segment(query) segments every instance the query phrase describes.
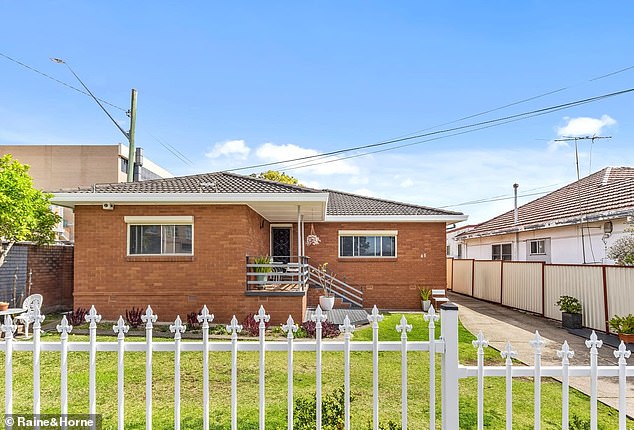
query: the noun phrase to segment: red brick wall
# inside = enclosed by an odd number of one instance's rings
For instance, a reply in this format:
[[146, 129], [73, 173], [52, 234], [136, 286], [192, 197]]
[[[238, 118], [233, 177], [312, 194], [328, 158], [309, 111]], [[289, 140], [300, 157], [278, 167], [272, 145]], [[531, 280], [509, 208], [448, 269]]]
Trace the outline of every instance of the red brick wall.
[[40, 293], [43, 297], [43, 312], [53, 312], [61, 310], [70, 310], [73, 306], [73, 246], [44, 246], [28, 245], [27, 275], [31, 270], [31, 294]]
[[[234, 312], [240, 321], [249, 313], [255, 313], [261, 303], [272, 314], [274, 323], [284, 322], [291, 312], [295, 321], [301, 321], [307, 297], [266, 297], [245, 295], [245, 256], [270, 254], [270, 224], [246, 205], [196, 205], [134, 206], [116, 205], [113, 211], [102, 210], [100, 206], [80, 206], [76, 208], [75, 284], [74, 297], [75, 307], [88, 307], [94, 303], [105, 319], [114, 319], [133, 306], [145, 307], [150, 304], [162, 322], [200, 309], [205, 303], [219, 322], [228, 322]], [[445, 225], [441, 223], [317, 223], [315, 228], [322, 241], [319, 246], [305, 248], [314, 266], [326, 261], [339, 278], [364, 291], [364, 305], [369, 307], [375, 304], [384, 309], [418, 309], [420, 305], [417, 286], [444, 288], [446, 282], [445, 257]], [[128, 216], [186, 215], [194, 217], [194, 255], [173, 257], [126, 257], [127, 233], [124, 217]], [[381, 259], [338, 259], [338, 231], [342, 230], [398, 230], [397, 258]], [[296, 224], [292, 233], [296, 239]]]
[[[245, 255], [269, 254], [268, 223], [246, 205], [136, 206], [116, 205], [113, 211], [102, 210], [100, 206], [78, 206], [75, 211], [76, 220], [75, 287], [74, 295], [75, 307], [87, 307], [94, 304], [105, 319], [114, 319], [133, 306], [146, 307], [149, 303], [162, 322], [200, 309], [205, 303], [219, 322], [228, 322], [234, 312], [240, 321], [249, 313], [255, 313], [261, 303], [276, 318], [275, 323], [285, 321], [291, 310], [295, 319], [302, 319], [302, 297], [245, 297]], [[124, 216], [149, 216], [172, 215], [194, 216], [194, 255], [171, 257], [126, 257], [127, 233]]]
[[[316, 246], [306, 246], [306, 253], [311, 259], [311, 264], [317, 266], [324, 262], [328, 262], [328, 268], [334, 272], [338, 278], [364, 292], [364, 307], [376, 306], [385, 309], [420, 309], [418, 286], [423, 285], [429, 288], [446, 288], [445, 223], [315, 223], [315, 229], [322, 242]], [[338, 230], [398, 230], [397, 258], [338, 258]], [[308, 232], [310, 228], [308, 224], [305, 228]]]

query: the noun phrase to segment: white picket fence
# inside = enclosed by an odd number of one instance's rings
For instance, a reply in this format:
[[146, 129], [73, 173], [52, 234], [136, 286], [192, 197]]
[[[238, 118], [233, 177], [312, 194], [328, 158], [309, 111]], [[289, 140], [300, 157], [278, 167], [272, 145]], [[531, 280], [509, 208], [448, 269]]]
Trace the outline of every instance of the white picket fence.
[[[40, 360], [42, 352], [53, 351], [61, 353], [61, 414], [68, 413], [68, 351], [89, 352], [89, 414], [96, 414], [96, 357], [98, 352], [118, 352], [118, 429], [124, 429], [124, 377], [126, 352], [146, 352], [146, 429], [152, 429], [152, 353], [174, 353], [174, 429], [180, 429], [181, 371], [180, 352], [202, 352], [203, 429], [209, 430], [209, 352], [231, 352], [231, 429], [238, 430], [237, 356], [240, 351], [259, 351], [259, 429], [265, 429], [265, 352], [286, 352], [288, 381], [288, 429], [293, 429], [293, 353], [299, 351], [314, 351], [316, 363], [316, 429], [322, 429], [322, 353], [326, 351], [342, 352], [344, 358], [345, 430], [351, 429], [350, 418], [350, 352], [357, 351], [372, 352], [373, 374], [373, 430], [379, 429], [379, 351], [401, 351], [401, 421], [403, 430], [408, 428], [408, 386], [407, 364], [409, 352], [429, 351], [429, 427], [435, 429], [438, 418], [444, 429], [459, 430], [459, 379], [477, 377], [478, 394], [477, 409], [477, 426], [482, 430], [484, 421], [484, 377], [504, 377], [506, 382], [506, 429], [512, 429], [512, 378], [534, 378], [534, 429], [541, 429], [541, 379], [549, 376], [562, 379], [562, 428], [568, 428], [569, 410], [569, 377], [589, 377], [591, 382], [591, 429], [597, 429], [597, 385], [601, 377], [617, 377], [619, 381], [619, 429], [626, 430], [626, 379], [634, 376], [634, 367], [625, 364], [630, 355], [623, 342], [614, 354], [618, 359], [618, 366], [599, 366], [597, 358], [602, 342], [593, 334], [586, 344], [590, 351], [589, 366], [569, 366], [569, 360], [573, 354], [565, 341], [559, 354], [561, 366], [541, 366], [541, 353], [544, 342], [537, 332], [531, 343], [535, 356], [535, 366], [513, 366], [515, 353], [510, 342], [501, 354], [506, 360], [504, 366], [484, 366], [484, 350], [488, 345], [481, 332], [473, 343], [477, 351], [477, 366], [461, 366], [458, 360], [458, 307], [450, 302], [443, 305], [439, 316], [432, 307], [424, 317], [428, 324], [429, 341], [408, 341], [408, 333], [412, 328], [404, 315], [395, 329], [401, 334], [401, 341], [378, 341], [379, 322], [383, 319], [375, 305], [368, 318], [373, 334], [371, 342], [352, 341], [353, 326], [347, 317], [340, 327], [344, 340], [322, 341], [322, 324], [327, 318], [319, 306], [313, 316], [316, 326], [316, 339], [312, 341], [293, 342], [298, 327], [290, 316], [282, 328], [287, 334], [287, 341], [267, 341], [264, 335], [269, 317], [262, 306], [254, 317], [259, 324], [259, 342], [238, 341], [238, 334], [242, 329], [234, 315], [226, 329], [231, 335], [231, 342], [209, 342], [209, 327], [214, 318], [205, 305], [198, 318], [202, 328], [202, 342], [181, 342], [185, 328], [179, 316], [169, 328], [174, 336], [173, 342], [153, 342], [153, 327], [158, 318], [149, 306], [142, 318], [146, 328], [146, 343], [124, 341], [129, 328], [121, 317], [113, 327], [118, 342], [96, 342], [96, 329], [101, 317], [93, 306], [86, 317], [89, 327], [89, 342], [68, 342], [68, 335], [72, 329], [65, 316], [56, 329], [62, 334], [58, 342], [41, 342], [41, 327], [44, 317], [37, 308], [33, 316], [33, 337], [31, 342], [14, 342], [16, 326], [8, 314], [0, 328], [5, 335], [3, 345], [5, 353], [5, 414], [13, 414], [13, 351], [33, 352], [33, 414], [40, 414]], [[436, 362], [441, 361], [441, 409], [439, 418], [436, 410]], [[435, 338], [435, 323], [441, 319], [441, 337]]]

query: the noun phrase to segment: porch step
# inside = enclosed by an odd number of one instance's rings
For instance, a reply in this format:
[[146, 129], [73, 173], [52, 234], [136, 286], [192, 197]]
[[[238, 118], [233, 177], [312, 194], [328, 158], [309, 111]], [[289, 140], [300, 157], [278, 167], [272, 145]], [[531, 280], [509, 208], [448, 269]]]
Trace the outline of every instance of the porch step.
[[335, 298], [334, 308], [337, 309], [351, 309], [352, 305], [350, 302], [346, 301], [343, 300], [345, 299], [338, 297]]

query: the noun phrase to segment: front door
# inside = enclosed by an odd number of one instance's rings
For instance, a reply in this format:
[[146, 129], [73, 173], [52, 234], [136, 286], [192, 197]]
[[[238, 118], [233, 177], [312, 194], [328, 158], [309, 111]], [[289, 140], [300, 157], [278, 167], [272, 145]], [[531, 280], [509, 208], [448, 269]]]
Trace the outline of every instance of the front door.
[[291, 249], [291, 227], [271, 227], [271, 254], [275, 261], [287, 263], [290, 261]]

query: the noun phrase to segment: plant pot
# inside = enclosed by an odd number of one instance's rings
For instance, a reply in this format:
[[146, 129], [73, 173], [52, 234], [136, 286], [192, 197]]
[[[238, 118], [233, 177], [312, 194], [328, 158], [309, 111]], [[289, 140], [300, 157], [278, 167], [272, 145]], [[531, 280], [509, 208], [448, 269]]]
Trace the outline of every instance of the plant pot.
[[634, 344], [634, 333], [619, 333], [618, 335], [620, 340], [627, 344]]
[[431, 301], [429, 300], [421, 300], [421, 304], [423, 312], [428, 312], [429, 309], [431, 305]]
[[578, 329], [582, 328], [582, 314], [571, 313], [563, 312], [562, 315], [562, 327], [569, 329]]
[[329, 311], [333, 309], [335, 301], [335, 297], [333, 296], [320, 296], [319, 299], [319, 304], [322, 310], [327, 311]]
[[4, 311], [8, 309], [9, 307], [9, 303], [7, 302], [0, 302], [0, 311]]
[[266, 283], [268, 279], [268, 274], [266, 273], [262, 273], [264, 274], [260, 274], [256, 275], [256, 281], [261, 282], [258, 284], [256, 284], [256, 288], [259, 289], [264, 289]]

